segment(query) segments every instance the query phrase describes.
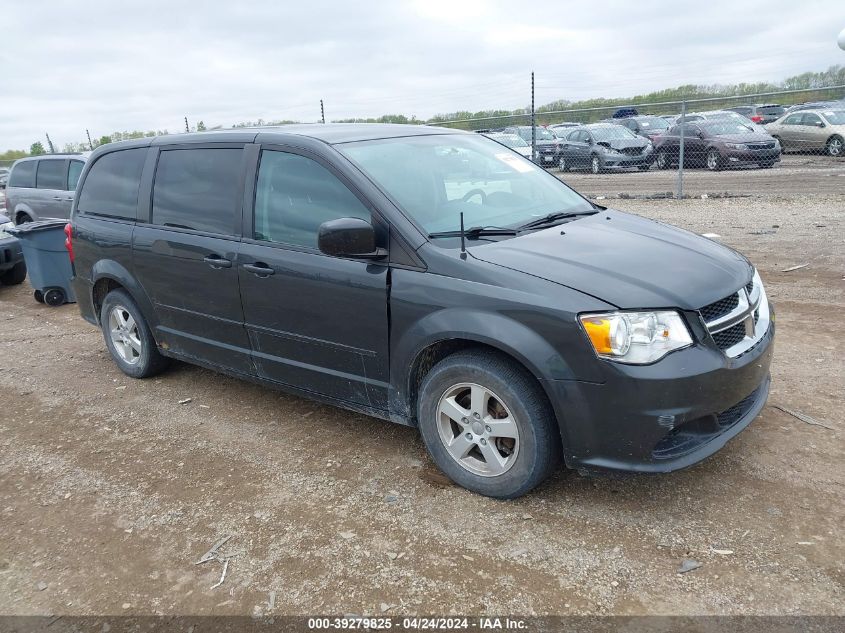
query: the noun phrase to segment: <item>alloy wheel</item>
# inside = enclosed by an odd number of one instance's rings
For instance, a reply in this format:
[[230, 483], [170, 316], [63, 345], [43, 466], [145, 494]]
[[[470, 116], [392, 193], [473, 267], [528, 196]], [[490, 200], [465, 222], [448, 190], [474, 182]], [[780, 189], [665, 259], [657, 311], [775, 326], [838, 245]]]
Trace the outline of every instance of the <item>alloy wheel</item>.
[[598, 156], [593, 156], [591, 162], [591, 170], [593, 174], [598, 174], [601, 170], [601, 165], [600, 160]]
[[717, 170], [719, 166], [720, 156], [717, 150], [710, 150], [707, 155], [706, 161], [708, 169], [713, 170]]
[[117, 305], [110, 310], [108, 322], [110, 339], [117, 354], [123, 361], [130, 365], [135, 365], [140, 361], [142, 350], [142, 345], [137, 324], [135, 320], [125, 307]]
[[837, 137], [831, 139], [828, 143], [827, 149], [830, 156], [839, 156], [843, 151], [843, 140]]
[[439, 400], [437, 411], [437, 426], [440, 439], [450, 456], [463, 468], [477, 475], [488, 477], [502, 475], [514, 465], [519, 451], [519, 429], [516, 420], [507, 406], [492, 390], [475, 383], [459, 383], [446, 390]]

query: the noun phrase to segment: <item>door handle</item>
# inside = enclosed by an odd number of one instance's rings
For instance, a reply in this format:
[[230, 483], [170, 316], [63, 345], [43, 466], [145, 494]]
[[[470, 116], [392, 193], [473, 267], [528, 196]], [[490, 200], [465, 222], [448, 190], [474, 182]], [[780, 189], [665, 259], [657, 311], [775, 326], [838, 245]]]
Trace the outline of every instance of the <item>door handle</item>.
[[232, 264], [231, 260], [229, 260], [217, 255], [209, 255], [202, 260], [213, 268], [218, 269], [227, 268], [231, 268]]
[[244, 264], [243, 269], [254, 274], [259, 277], [266, 277], [274, 274], [275, 270], [271, 267], [261, 262], [258, 262], [254, 264]]

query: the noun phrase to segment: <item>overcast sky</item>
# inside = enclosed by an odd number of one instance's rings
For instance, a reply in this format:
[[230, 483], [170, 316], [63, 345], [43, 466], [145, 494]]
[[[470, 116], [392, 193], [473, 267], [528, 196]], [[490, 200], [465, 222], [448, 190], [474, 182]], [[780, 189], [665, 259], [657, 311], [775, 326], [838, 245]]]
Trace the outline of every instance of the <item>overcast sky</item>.
[[156, 2], [19, 0], [5, 2], [0, 17], [0, 149], [25, 148], [49, 132], [56, 146], [84, 140], [86, 126], [94, 137], [117, 130], [182, 129], [184, 116], [211, 126], [261, 119], [319, 120], [319, 100], [324, 98], [327, 119], [399, 113], [421, 117], [458, 110], [523, 107], [529, 103], [529, 72], [536, 71], [538, 105], [560, 98], [629, 96], [681, 84], [778, 80], [794, 74], [845, 63], [845, 53], [836, 46], [836, 36], [845, 25], [845, 0], [750, 0], [541, 2], [434, 0], [406, 1], [324, 0]]

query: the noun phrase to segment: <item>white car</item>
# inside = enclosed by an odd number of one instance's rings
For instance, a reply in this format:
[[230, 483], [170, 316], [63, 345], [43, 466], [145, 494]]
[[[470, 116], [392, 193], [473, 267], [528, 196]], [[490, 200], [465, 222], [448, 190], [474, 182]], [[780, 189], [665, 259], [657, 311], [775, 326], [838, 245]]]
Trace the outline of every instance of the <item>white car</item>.
[[531, 148], [529, 144], [519, 136], [515, 134], [495, 133], [489, 133], [484, 135], [510, 148], [519, 154], [526, 158], [531, 159]]

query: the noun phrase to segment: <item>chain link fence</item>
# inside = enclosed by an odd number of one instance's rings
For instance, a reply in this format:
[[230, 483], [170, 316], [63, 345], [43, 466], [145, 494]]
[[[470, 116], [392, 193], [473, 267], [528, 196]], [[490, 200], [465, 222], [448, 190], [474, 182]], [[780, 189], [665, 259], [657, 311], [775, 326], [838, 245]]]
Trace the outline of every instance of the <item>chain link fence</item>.
[[739, 96], [641, 104], [627, 103], [604, 107], [547, 111], [437, 122], [441, 125], [483, 133], [533, 159], [536, 164], [557, 172], [565, 181], [577, 181], [577, 188], [591, 196], [674, 197], [713, 195], [757, 195], [787, 191], [840, 192], [843, 181], [828, 177], [845, 173], [845, 85], [819, 89], [782, 91]]

